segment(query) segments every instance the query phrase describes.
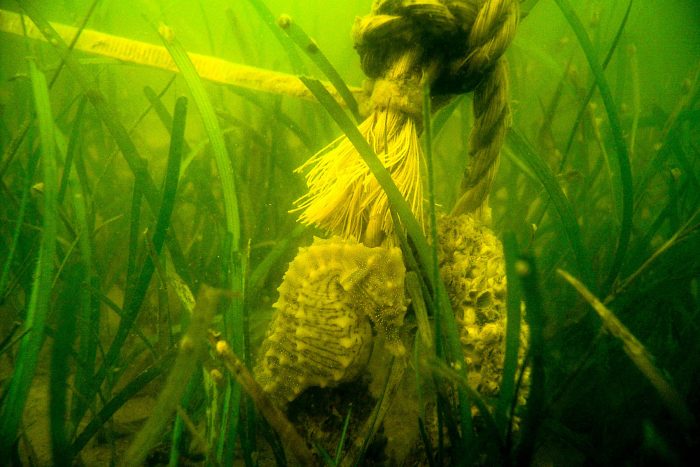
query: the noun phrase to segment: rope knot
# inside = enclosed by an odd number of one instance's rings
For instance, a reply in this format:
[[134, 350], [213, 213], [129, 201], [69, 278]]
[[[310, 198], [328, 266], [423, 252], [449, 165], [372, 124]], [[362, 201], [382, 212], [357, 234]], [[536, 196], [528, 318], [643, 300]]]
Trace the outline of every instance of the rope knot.
[[375, 0], [370, 14], [356, 19], [353, 29], [354, 45], [360, 57], [363, 70], [368, 77], [375, 79], [382, 77], [391, 66], [392, 62], [408, 50], [419, 50], [418, 69], [434, 65], [438, 70], [431, 86], [432, 95], [460, 94], [471, 91], [488, 76], [514, 37], [518, 16], [517, 0]]
[[[427, 83], [433, 96], [440, 96], [444, 102], [452, 95], [474, 90], [474, 125], [470, 139], [470, 161], [462, 183], [463, 191], [455, 209], [456, 213], [469, 212], [480, 208], [486, 200], [510, 114], [507, 99], [507, 70], [501, 56], [513, 37], [517, 20], [517, 0], [375, 0], [370, 14], [357, 19], [353, 28], [354, 45], [360, 56], [363, 70], [373, 86], [370, 101], [371, 114], [358, 128], [387, 170], [418, 221], [424, 225], [421, 173], [421, 148], [419, 137], [422, 126], [422, 107], [423, 85]], [[340, 137], [314, 156], [299, 169], [308, 170], [306, 178], [309, 191], [295, 203], [302, 222], [320, 227], [335, 235], [358, 240], [368, 246], [398, 244], [398, 239], [386, 195], [354, 146], [346, 137]]]
[[370, 101], [371, 109], [377, 111], [390, 110], [402, 113], [408, 116], [418, 123], [422, 121], [422, 89], [419, 80], [414, 77], [396, 80], [380, 79], [375, 81], [372, 90]]

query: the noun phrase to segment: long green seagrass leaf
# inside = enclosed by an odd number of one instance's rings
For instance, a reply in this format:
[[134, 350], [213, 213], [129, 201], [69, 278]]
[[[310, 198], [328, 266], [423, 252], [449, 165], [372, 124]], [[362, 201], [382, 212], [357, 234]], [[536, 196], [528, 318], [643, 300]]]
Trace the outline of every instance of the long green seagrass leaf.
[[54, 258], [56, 250], [58, 175], [55, 151], [54, 125], [46, 79], [34, 62], [30, 60], [29, 69], [38, 121], [42, 159], [42, 172], [44, 185], [43, 196], [43, 218], [42, 233], [39, 256], [26, 315], [25, 328], [28, 332], [23, 337], [15, 360], [17, 364], [14, 370], [7, 394], [0, 409], [0, 459], [9, 459], [13, 446], [17, 439], [19, 426], [44, 339], [46, 319], [50, 308], [51, 288], [54, 272]]
[[576, 36], [587, 59], [594, 77], [607, 113], [615, 147], [615, 152], [619, 173], [618, 177], [613, 177], [614, 187], [617, 192], [621, 194], [621, 208], [620, 231], [614, 258], [608, 276], [603, 285], [602, 291], [608, 291], [617, 277], [624, 261], [631, 235], [633, 219], [633, 196], [632, 175], [627, 147], [623, 136], [618, 112], [603, 69], [597, 58], [597, 54], [580, 19], [567, 0], [555, 0]]

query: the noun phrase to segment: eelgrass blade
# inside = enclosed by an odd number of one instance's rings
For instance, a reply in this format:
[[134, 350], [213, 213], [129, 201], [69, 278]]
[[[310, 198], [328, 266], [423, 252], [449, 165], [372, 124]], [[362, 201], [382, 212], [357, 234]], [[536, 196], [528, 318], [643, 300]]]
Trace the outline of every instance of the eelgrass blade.
[[234, 251], [238, 251], [240, 236], [240, 225], [238, 201], [235, 188], [236, 186], [232, 164], [217, 118], [205, 89], [202, 81], [183, 47], [175, 37], [173, 32], [166, 26], [161, 26], [159, 30], [163, 43], [180, 71], [192, 95], [193, 100], [200, 114], [206, 132], [210, 142], [217, 166], [224, 202], [224, 208], [227, 232], [231, 234]]
[[681, 424], [684, 429], [689, 430], [696, 428], [696, 422], [692, 413], [681, 396], [676, 390], [666, 379], [662, 373], [653, 362], [653, 357], [648, 351], [617, 317], [594, 295], [580, 281], [564, 270], [559, 269], [557, 272], [571, 285], [575, 288], [578, 292], [591, 306], [602, 320], [604, 326], [616, 339], [620, 341], [626, 354], [652, 385], [665, 405], [676, 420]]
[[521, 20], [525, 19], [535, 7], [539, 0], [521, 0], [520, 10]]
[[66, 426], [67, 412], [67, 389], [70, 376], [70, 360], [76, 329], [77, 318], [74, 306], [75, 297], [79, 296], [85, 274], [83, 263], [77, 263], [66, 272], [65, 285], [58, 307], [58, 316], [51, 356], [51, 365], [49, 385], [49, 416], [52, 452], [52, 460], [54, 465], [71, 465], [73, 454], [71, 450]]
[[239, 431], [240, 437], [240, 446], [244, 462], [247, 467], [257, 467], [253, 457], [255, 452], [256, 438], [255, 434], [257, 425], [256, 420], [256, 415], [255, 406], [250, 397], [245, 396], [240, 409], [245, 412], [244, 419], [245, 423], [241, 423], [241, 428]]
[[198, 293], [196, 306], [188, 328], [180, 343], [178, 354], [166, 381], [149, 418], [133, 440], [126, 453], [122, 465], [129, 466], [138, 466], [142, 465], [151, 448], [158, 442], [165, 427], [169, 422], [187, 387], [189, 380], [197, 369], [200, 360], [206, 352], [207, 346], [207, 330], [222, 296], [221, 292], [204, 285]]
[[132, 296], [136, 287], [139, 272], [138, 267], [137, 260], [139, 256], [139, 240], [141, 232], [141, 211], [143, 195], [139, 176], [134, 182], [130, 207], [129, 224], [129, 233], [127, 263], [126, 274], [126, 287], [124, 299], [124, 305], [132, 302]]
[[299, 25], [290, 16], [284, 15], [278, 19], [278, 25], [289, 37], [316, 65], [324, 74], [335, 88], [353, 115], [356, 121], [359, 122], [361, 118], [359, 113], [358, 104], [354, 96], [343, 79], [317, 45]]
[[[438, 240], [435, 193], [435, 185], [433, 157], [433, 139], [431, 113], [431, 104], [430, 85], [427, 83], [423, 83], [423, 99], [422, 103], [423, 115], [423, 138], [424, 154], [427, 168], [428, 188], [428, 198], [431, 244], [431, 265], [430, 272], [432, 276], [431, 283], [436, 284], [440, 281], [438, 258], [438, 250], [437, 248]], [[439, 294], [434, 294], [434, 310], [437, 314], [436, 321], [438, 321], [438, 317], [442, 312], [440, 305], [440, 298]]]
[[518, 367], [518, 355], [521, 331], [520, 326], [521, 318], [520, 314], [521, 300], [521, 293], [519, 280], [516, 271], [516, 264], [518, 252], [518, 246], [516, 236], [511, 232], [507, 232], [503, 237], [503, 244], [506, 267], [507, 289], [507, 309], [505, 354], [501, 380], [501, 387], [495, 413], [495, 418], [498, 429], [500, 435], [507, 439], [508, 420], [515, 414], [509, 413], [512, 402], [517, 396], [516, 374]]
[[560, 218], [563, 230], [574, 256], [577, 270], [586, 283], [592, 284], [593, 277], [590, 267], [589, 255], [582, 242], [580, 228], [571, 204], [566, 197], [554, 174], [541, 157], [535, 151], [522, 134], [515, 129], [511, 129], [508, 133], [507, 138], [508, 143], [517, 154], [527, 163], [547, 192]]
[[530, 385], [525, 415], [522, 425], [521, 441], [517, 450], [516, 465], [530, 465], [534, 454], [536, 444], [544, 413], [544, 406], [546, 398], [545, 390], [544, 321], [544, 310], [539, 281], [535, 263], [533, 259], [528, 257], [522, 257], [515, 263], [515, 271], [519, 278], [527, 312], [526, 317], [529, 328], [529, 341]]
[[[679, 116], [684, 112], [688, 112], [697, 101], [700, 94], [700, 61], [688, 79], [688, 91], [675, 105], [673, 109], [663, 125], [662, 132], [659, 142], [661, 146], [652, 159], [637, 178], [636, 189], [636, 198], [635, 202], [638, 207], [641, 203], [641, 200], [649, 193], [648, 186], [652, 179], [659, 173], [663, 171], [664, 164], [666, 160], [671, 154], [673, 149], [677, 154], [680, 148], [678, 143], [681, 138], [678, 135], [679, 127], [683, 121]], [[697, 178], [694, 173], [696, 171], [692, 170], [687, 172], [692, 178], [697, 188]]]
[[406, 362], [401, 358], [392, 357], [388, 368], [383, 387], [372, 413], [363, 425], [362, 432], [356, 439], [341, 462], [341, 466], [345, 467], [363, 465], [365, 464], [364, 460], [367, 450], [377, 431], [383, 423], [385, 415], [395, 396], [403, 376], [406, 365]]
[[[699, 227], [692, 225], [695, 219], [700, 213], [700, 208], [698, 208], [678, 230], [665, 242], [660, 246], [630, 275], [616, 286], [612, 294], [605, 298], [606, 305], [617, 295], [625, 291], [629, 286], [632, 283], [656, 261], [664, 254], [682, 240], [690, 233]], [[663, 212], [666, 212], [670, 209], [667, 207]]]
[[[432, 241], [430, 250], [431, 260], [430, 268], [426, 269], [430, 274], [430, 284], [436, 285], [440, 280], [437, 245], [438, 236], [437, 231], [437, 223], [435, 199], [435, 187], [432, 146], [433, 144], [432, 137], [433, 139], [431, 115], [430, 88], [429, 84], [424, 83], [423, 90], [422, 108], [424, 127], [423, 138], [424, 154], [427, 168], [428, 188], [428, 202], [429, 214], [430, 234]], [[433, 308], [435, 324], [435, 348], [439, 348], [442, 340], [442, 319], [443, 311], [441, 308], [440, 295], [436, 293], [433, 296]], [[470, 436], [466, 432], [464, 436]]]
[[419, 431], [423, 444], [425, 451], [425, 456], [427, 459], [429, 467], [433, 467], [436, 465], [433, 451], [432, 444], [426, 430], [425, 423], [421, 417], [418, 420], [419, 427]]
[[667, 175], [668, 185], [668, 199], [667, 208], [669, 215], [669, 226], [673, 231], [677, 231], [680, 226], [679, 199], [678, 186], [678, 179], [671, 173]]
[[[242, 303], [243, 299], [244, 276], [240, 253], [232, 251], [231, 235], [227, 233], [223, 243], [223, 257], [229, 259], [229, 263], [221, 263], [221, 275], [223, 282], [230, 285], [231, 304], [223, 315], [223, 335], [227, 338], [234, 336], [234, 346], [245, 350], [245, 332], [242, 328], [247, 325], [242, 317], [243, 313]], [[236, 381], [228, 378], [221, 408], [222, 416], [218, 426], [213, 427], [218, 437], [215, 451], [216, 455], [216, 461], [224, 465], [229, 465], [234, 462], [241, 419], [243, 396], [242, 386]], [[236, 341], [237, 336], [240, 340]]]
[[233, 458], [236, 445], [236, 440], [238, 436], [238, 429], [240, 418], [240, 410], [243, 393], [240, 384], [229, 379], [224, 395], [224, 399], [221, 405], [222, 416], [219, 426], [214, 428], [218, 431], [217, 435], [215, 453], [215, 460], [222, 465]]
[[[411, 290], [412, 287], [419, 286], [421, 293], [420, 301], [431, 310], [435, 309], [429, 287], [429, 281], [426, 281], [412, 248], [405, 233], [402, 229], [397, 229], [396, 232], [403, 254], [405, 265], [407, 271], [406, 278], [406, 282], [409, 293], [413, 293]], [[392, 220], [395, 225], [400, 225], [400, 221], [394, 210], [390, 209]], [[427, 331], [423, 334], [432, 336], [432, 331], [426, 326]], [[439, 340], [431, 340], [429, 346], [434, 348], [434, 343]], [[427, 309], [426, 311], [426, 321], [427, 319]]]
[[[482, 418], [481, 420], [484, 425], [485, 431], [484, 436], [495, 446], [500, 447], [500, 443], [502, 438], [499, 434], [495, 420], [489, 409], [481, 396], [469, 383], [467, 379], [462, 376], [454, 369], [449, 367], [444, 361], [431, 356], [422, 363], [429, 365], [429, 370], [434, 374], [454, 383], [469, 393], [470, 399], [478, 410]], [[467, 465], [472, 465], [475, 460], [475, 452], [470, 453], [463, 451], [461, 453], [464, 457], [460, 460]], [[447, 423], [449, 431], [450, 423]], [[455, 435], [450, 435], [454, 439]]]
[[[438, 239], [433, 158], [433, 136], [430, 86], [426, 81], [423, 85], [423, 95], [422, 104], [424, 129], [423, 136], [424, 155], [426, 160], [428, 181], [428, 202], [430, 222], [431, 250], [431, 266], [425, 270], [430, 272], [430, 281], [433, 287], [433, 313], [435, 324], [435, 348], [439, 349], [444, 336], [448, 343], [449, 352], [446, 353], [451, 356], [458, 368], [464, 368], [464, 359], [460, 341], [449, 302], [444, 302], [447, 298], [447, 294], [439, 293], [444, 287], [440, 276], [438, 258]], [[470, 404], [474, 397], [468, 396], [466, 389], [458, 386], [459, 396], [459, 409], [461, 425], [461, 438], [452, 438], [452, 444], [460, 444], [466, 457], [465, 461], [471, 464], [474, 441]]]
[[75, 439], [72, 445], [72, 452], [76, 453], [80, 452], [114, 414], [126, 403], [134, 398], [146, 386], [152, 381], [164, 373], [171, 365], [175, 355], [171, 353], [168, 353], [152, 366], [142, 372], [127, 384], [115, 395], [107, 402], [102, 407], [94, 416]]
[[639, 63], [637, 50], [636, 46], [632, 45], [628, 49], [631, 78], [632, 96], [632, 121], [629, 132], [629, 151], [633, 158], [636, 153], [636, 138], [641, 111], [641, 101], [640, 80]]
[[172, 127], [172, 117], [162, 102], [160, 97], [150, 86], [146, 86], [143, 90], [145, 96], [149, 102], [150, 105], [168, 132], [169, 132]]
[[57, 230], [57, 212], [58, 174], [55, 150], [54, 125], [46, 79], [34, 62], [30, 60], [29, 69], [40, 136], [44, 190], [43, 196], [44, 206], [42, 233], [38, 260], [26, 313], [25, 327], [29, 332], [23, 337], [15, 359], [16, 365], [0, 411], [0, 459], [12, 459], [11, 454], [18, 436], [18, 431], [31, 383], [33, 379], [44, 338], [46, 319], [50, 308], [51, 286], [53, 280]]
[[[26, 330], [19, 335], [15, 337], [15, 333], [19, 330], [21, 326], [19, 322], [14, 322], [12, 326], [9, 330], [6, 335], [0, 343], [0, 356], [1, 356], [18, 342], [26, 335], [28, 331]], [[0, 395], [0, 404], [2, 403], [2, 399], [5, 395], [4, 393]]]
[[31, 189], [35, 172], [39, 159], [40, 151], [34, 151], [30, 153], [30, 158], [27, 164], [25, 186], [23, 190], [15, 225], [6, 259], [3, 265], [2, 273], [0, 275], [0, 303], [10, 291], [6, 290], [10, 280], [10, 272], [12, 264], [15, 260], [15, 256], [20, 239], [28, 204], [31, 197]]
[[87, 211], [87, 198], [74, 169], [69, 176], [69, 184], [74, 212], [78, 230], [78, 243], [83, 274], [80, 281], [83, 285], [77, 293], [79, 308], [79, 317], [77, 323], [77, 333], [79, 341], [78, 353], [81, 364], [76, 366], [76, 370], [73, 382], [75, 389], [71, 405], [71, 419], [74, 429], [78, 424], [77, 415], [84, 412], [87, 402], [84, 398], [84, 394], [88, 394], [91, 388], [97, 354], [100, 323], [100, 312], [99, 303], [92, 293], [92, 289], [99, 289], [100, 280], [94, 270], [93, 257], [94, 249], [93, 238]]
[[[226, 236], [228, 247], [224, 248], [224, 266], [227, 272], [224, 276], [233, 297], [228, 310], [224, 315], [224, 325], [225, 335], [231, 338], [234, 350], [239, 355], [246, 356], [244, 326], [245, 320], [243, 304], [244, 300], [244, 269], [239, 248], [241, 231], [238, 200], [236, 192], [236, 183], [232, 165], [217, 118], [202, 82], [185, 50], [168, 27], [160, 26], [159, 32], [166, 48], [182, 74], [200, 114], [214, 154], [222, 190], [226, 225]], [[242, 395], [240, 385], [234, 384], [225, 401], [232, 404], [224, 408], [231, 418], [223, 417], [227, 425], [222, 427], [223, 439], [236, 439], [239, 421], [239, 412]], [[232, 461], [234, 441], [224, 445], [220, 445], [216, 452], [223, 455], [222, 462], [229, 465]]]
[[[182, 416], [178, 413], [175, 420], [172, 431], [172, 438], [169, 461], [169, 467], [175, 467], [179, 464], [179, 460], [183, 446], [184, 422]], [[186, 410], [196, 392], [201, 386], [200, 382], [202, 378], [195, 374], [188, 383], [182, 398], [181, 405]]]
[[[142, 179], [144, 196], [152, 211], [156, 212], [160, 205], [160, 195], [147, 169], [147, 162], [140, 155], [128, 132], [119, 119], [117, 111], [112, 107], [104, 96], [94, 80], [85, 72], [77, 59], [71, 55], [71, 49], [67, 46], [62, 38], [44, 17], [33, 1], [29, 0], [17, 0], [21, 7], [62, 59], [64, 64], [95, 109], [98, 115], [113, 138], [134, 176]], [[169, 235], [168, 244], [171, 255], [179, 274], [183, 277], [187, 277], [186, 264], [182, 251], [175, 237]], [[99, 385], [99, 380], [105, 376], [102, 375], [96, 379], [96, 385]]]
[[348, 432], [348, 428], [352, 412], [352, 405], [349, 405], [348, 412], [345, 418], [342, 430], [340, 439], [337, 446], [336, 450], [334, 462], [336, 466], [340, 461], [342, 457], [342, 453], [346, 437]]
[[459, 95], [453, 99], [444, 107], [437, 111], [435, 115], [432, 119], [432, 131], [434, 138], [437, 138], [447, 122], [454, 113], [457, 108], [461, 105], [465, 98], [465, 95]]
[[27, 118], [22, 125], [22, 126], [14, 138], [6, 146], [2, 154], [2, 158], [0, 161], [0, 179], [3, 179], [6, 171], [8, 170], [12, 163], [32, 125], [32, 118]]
[[275, 15], [272, 13], [263, 0], [247, 0], [263, 22], [272, 33], [276, 39], [285, 50], [295, 73], [300, 74], [306, 74], [307, 70], [296, 49], [288, 37], [282, 32], [278, 26]]
[[79, 145], [80, 137], [80, 131], [83, 113], [87, 100], [83, 97], [80, 101], [71, 129], [70, 135], [66, 151], [63, 171], [58, 194], [58, 203], [61, 204], [65, 196], [69, 181], [73, 168], [73, 161]]
[[[505, 156], [509, 159], [514, 166], [515, 169], [522, 171], [525, 176], [532, 181], [536, 183], [540, 181], [538, 178], [525, 160], [508, 145], [505, 145], [503, 152]], [[542, 215], [533, 216], [534, 219], [540, 219], [544, 216], [544, 212]], [[517, 190], [511, 190], [514, 192]], [[547, 210], [543, 208], [543, 210]]]
[[[224, 12], [227, 20], [228, 25], [236, 41], [236, 46], [235, 48], [240, 55], [244, 63], [253, 63], [257, 60], [253, 53], [253, 46], [251, 43], [256, 39], [253, 37], [249, 37], [241, 26], [241, 22], [247, 20], [246, 16], [242, 11], [238, 10], [234, 11], [231, 7], [227, 7]], [[257, 52], [261, 52], [258, 48]]]
[[[150, 86], [146, 86], [143, 91], [145, 96], [166, 130], [170, 135], [171, 133], [173, 125], [172, 116], [167, 109], [161, 100], [163, 93], [157, 94]], [[183, 140], [183, 154], [188, 154], [192, 151], [186, 140]]]
[[[163, 105], [160, 109], [156, 109], [145, 88], [144, 90], [145, 95], [149, 101], [149, 105], [145, 108], [132, 124], [129, 133], [131, 133], [139, 126], [152, 110], [155, 110], [159, 117], [162, 119], [161, 111], [164, 110], [164, 114], [168, 115], [167, 122], [165, 125], [167, 131], [170, 132], [172, 125], [172, 118], [167, 110]], [[173, 75], [163, 87], [160, 92], [156, 94], [154, 90], [148, 86], [145, 87], [152, 92], [156, 100], [162, 104], [161, 100], [168, 91], [174, 82], [176, 81], [177, 75]]]
[[[68, 45], [68, 50], [73, 50], [79, 39], [82, 33], [93, 14], [96, 8], [101, 0], [93, 0], [84, 16], [82, 17], [81, 21], [76, 30], [76, 32]], [[49, 83], [49, 88], [52, 88], [59, 76], [65, 64], [65, 60], [63, 59], [52, 76]]]
[[168, 161], [165, 179], [163, 189], [163, 198], [161, 207], [159, 211], [156, 225], [157, 225], [153, 240], [153, 243], [156, 248], [156, 253], [159, 253], [165, 240], [166, 233], [170, 224], [170, 220], [174, 207], [178, 185], [180, 172], [180, 168], [185, 141], [184, 135], [185, 131], [188, 99], [181, 96], [176, 101], [173, 120]]
[[337, 466], [336, 460], [332, 458], [328, 452], [323, 446], [318, 443], [314, 442], [313, 444], [316, 451], [320, 454], [323, 461], [326, 466], [333, 467]]
[[[566, 144], [559, 169], [560, 173], [564, 168], [566, 163], [574, 141], [577, 129], [581, 123], [584, 115], [589, 106], [589, 103], [596, 89], [596, 83], [593, 83], [589, 89], [585, 97], [581, 103], [579, 110], [569, 133], [569, 137]], [[617, 30], [616, 34], [604, 59], [602, 65], [604, 71], [607, 67], [613, 56], [629, 18], [633, 0], [629, 0], [625, 14]]]
[[[181, 96], [176, 103], [167, 174], [162, 203], [158, 212], [156, 225], [152, 241], [155, 251], [160, 254], [166, 237], [175, 200], [181, 157], [187, 108], [187, 99]], [[106, 355], [100, 371], [102, 376], [117, 360], [140, 310], [145, 297], [155, 269], [154, 263], [150, 256], [147, 256], [125, 305], [118, 329]], [[144, 183], [143, 177], [137, 177], [136, 184]], [[102, 379], [98, 378], [98, 382]]]
[[264, 419], [260, 419], [260, 427], [263, 435], [269, 445], [277, 467], [287, 467], [288, 464], [286, 456], [280, 436], [275, 432]]
[[[250, 322], [246, 307], [247, 297], [247, 289], [246, 278], [248, 274], [248, 266], [250, 254], [250, 242], [244, 252], [237, 253], [234, 258], [232, 272], [235, 276], [232, 281], [233, 285], [232, 293], [238, 296], [237, 300], [231, 305], [232, 317], [238, 317], [243, 320], [232, 324], [242, 330], [242, 350], [244, 351], [243, 360], [251, 366], [253, 357], [250, 344]], [[257, 429], [255, 403], [249, 395], [242, 395], [243, 402], [240, 407], [243, 417], [240, 433], [240, 447], [247, 467], [254, 467], [253, 454], [256, 450], [256, 438]]]
[[423, 294], [422, 286], [418, 274], [412, 270], [406, 272], [405, 280], [405, 284], [408, 297], [411, 301], [411, 305], [416, 318], [417, 330], [421, 345], [426, 350], [432, 350], [435, 346], [435, 342], [433, 338], [433, 333], [431, 329], [426, 305]]
[[318, 144], [307, 134], [299, 123], [287, 115], [274, 105], [269, 103], [266, 99], [261, 99], [259, 94], [246, 89], [231, 87], [227, 87], [228, 91], [244, 99], [259, 108], [265, 113], [275, 115], [275, 119], [286, 129], [293, 135], [310, 151], [314, 152], [318, 150]]
[[[248, 325], [244, 307], [245, 273], [246, 265], [241, 251], [232, 251], [231, 236], [227, 235], [224, 244], [224, 257], [229, 259], [229, 264], [222, 264], [222, 276], [225, 283], [230, 284], [231, 304], [223, 315], [223, 321], [224, 335], [231, 338], [234, 351], [238, 349], [245, 360], [248, 352], [245, 345]], [[235, 440], [240, 436], [239, 429], [241, 421], [241, 413], [245, 408], [242, 386], [234, 381], [229, 381], [224, 410], [227, 415], [223, 421], [219, 431], [222, 435], [221, 441], [223, 442], [220, 461], [225, 465], [229, 465], [233, 463], [236, 451], [236, 445]], [[248, 456], [248, 453], [244, 453], [244, 457]]]
[[627, 147], [622, 132], [618, 112], [603, 69], [598, 60], [595, 50], [581, 21], [567, 0], [555, 0], [577, 38], [592, 71], [604, 105], [607, 113], [615, 149], [615, 157], [619, 172], [613, 179], [616, 192], [621, 194], [621, 208], [620, 231], [614, 256], [608, 275], [603, 284], [602, 291], [609, 291], [621, 270], [625, 258], [631, 235], [633, 219], [633, 197], [632, 174]]
[[293, 230], [282, 239], [276, 242], [274, 247], [258, 264], [252, 271], [248, 280], [246, 295], [253, 299], [259, 293], [270, 271], [280, 260], [283, 256], [291, 247], [296, 240], [306, 231], [307, 227], [301, 224], [298, 224]]

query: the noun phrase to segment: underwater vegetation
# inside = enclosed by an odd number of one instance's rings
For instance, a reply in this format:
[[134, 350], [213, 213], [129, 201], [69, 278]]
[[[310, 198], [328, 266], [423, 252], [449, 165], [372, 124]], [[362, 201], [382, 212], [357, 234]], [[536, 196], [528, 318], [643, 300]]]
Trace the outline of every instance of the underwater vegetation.
[[11, 465], [687, 465], [700, 454], [700, 157], [700, 7], [695, 0], [655, 1], [487, 0], [357, 0], [341, 2], [270, 0], [208, 1], [0, 0], [0, 464]]

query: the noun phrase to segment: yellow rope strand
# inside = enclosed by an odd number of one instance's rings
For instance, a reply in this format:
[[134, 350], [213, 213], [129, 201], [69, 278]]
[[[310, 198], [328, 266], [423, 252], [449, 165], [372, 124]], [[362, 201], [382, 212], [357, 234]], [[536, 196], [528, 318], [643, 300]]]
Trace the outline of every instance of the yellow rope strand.
[[[295, 211], [301, 211], [300, 222], [317, 225], [335, 235], [358, 240], [371, 247], [383, 244], [395, 245], [394, 228], [386, 195], [350, 141], [343, 135], [323, 149], [297, 170], [309, 170], [306, 176], [309, 192], [297, 201]], [[376, 82], [370, 104], [375, 108], [373, 114], [360, 124], [359, 129], [387, 169], [418, 220], [422, 222], [423, 214], [422, 206], [423, 200], [420, 170], [421, 154], [415, 113], [420, 114], [420, 107], [415, 108], [415, 101], [407, 98], [406, 93], [399, 90], [412, 87], [419, 89], [418, 78], [412, 75], [417, 55], [412, 51], [404, 54], [397, 60], [381, 81]]]
[[494, 177], [500, 151], [504, 141], [506, 132], [511, 122], [510, 109], [508, 101], [508, 68], [505, 60], [502, 56], [514, 37], [518, 21], [518, 4], [516, 0], [487, 0], [481, 5], [468, 40], [471, 52], [458, 66], [466, 75], [483, 74], [487, 75], [475, 89], [473, 106], [474, 124], [470, 137], [469, 162], [461, 183], [461, 195], [453, 210], [454, 215], [481, 211], [485, 204]]
[[469, 144], [469, 163], [462, 180], [461, 189], [462, 193], [453, 209], [452, 214], [456, 215], [480, 211], [485, 205], [498, 163], [500, 150], [505, 139], [507, 129], [510, 125], [510, 110], [508, 102], [508, 86], [507, 65], [504, 59], [500, 59], [494, 70], [480, 86], [475, 89], [473, 101], [474, 125], [471, 132]]
[[[284, 95], [311, 100], [315, 99], [297, 76], [271, 71], [234, 63], [211, 56], [190, 53], [188, 54], [201, 78], [212, 82], [280, 95]], [[168, 52], [164, 47], [84, 28], [74, 48], [79, 51], [91, 54], [115, 59], [124, 62], [174, 72], [179, 72]], [[30, 39], [46, 41], [41, 32], [31, 20], [16, 13], [0, 9], [0, 31], [19, 36], [24, 36], [23, 20], [27, 35]], [[77, 28], [57, 23], [50, 24], [66, 42], [70, 42], [78, 32]], [[342, 106], [343, 101], [331, 85], [326, 83], [326, 88]], [[359, 99], [363, 91], [357, 88], [350, 89]]]

